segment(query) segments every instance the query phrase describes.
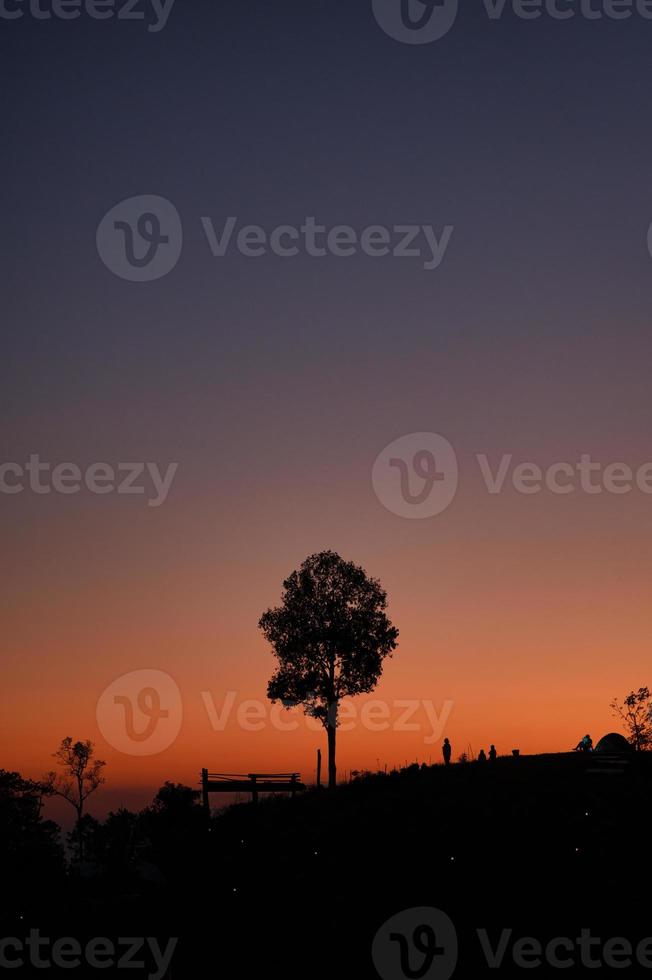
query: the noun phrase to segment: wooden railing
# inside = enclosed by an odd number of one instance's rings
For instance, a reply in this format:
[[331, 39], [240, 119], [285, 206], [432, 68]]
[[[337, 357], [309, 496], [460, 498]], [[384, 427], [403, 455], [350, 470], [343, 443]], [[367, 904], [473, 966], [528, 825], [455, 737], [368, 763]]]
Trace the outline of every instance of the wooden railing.
[[237, 774], [209, 773], [208, 769], [202, 769], [202, 796], [205, 809], [209, 812], [209, 793], [214, 792], [230, 793], [251, 792], [253, 804], [257, 802], [259, 793], [289, 792], [293, 798], [295, 793], [305, 789], [305, 785], [300, 781], [300, 773], [259, 773]]

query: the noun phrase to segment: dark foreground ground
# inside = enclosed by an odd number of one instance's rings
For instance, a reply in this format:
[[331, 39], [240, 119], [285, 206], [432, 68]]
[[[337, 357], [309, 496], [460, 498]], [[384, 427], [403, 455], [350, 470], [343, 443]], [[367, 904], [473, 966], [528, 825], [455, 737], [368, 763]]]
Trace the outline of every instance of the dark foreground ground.
[[[4, 882], [2, 936], [25, 937], [33, 927], [46, 937], [108, 937], [117, 945], [121, 937], [157, 937], [163, 948], [170, 937], [180, 937], [167, 975], [175, 980], [209, 977], [324, 977], [446, 980], [450, 976], [517, 975], [553, 976], [618, 972], [627, 977], [652, 976], [652, 934], [651, 871], [652, 752], [623, 763], [572, 754], [498, 760], [367, 777], [329, 792], [310, 791], [292, 801], [280, 799], [233, 807], [207, 824], [198, 806], [163, 816], [139, 848], [137, 866], [130, 851], [113, 843], [100, 873], [84, 881], [67, 874], [44, 879], [37, 866], [26, 870], [19, 883]], [[149, 954], [142, 969], [109, 967], [0, 969], [8, 975], [159, 976]], [[403, 912], [403, 916], [382, 930], [386, 920]], [[489, 966], [494, 951], [501, 965]]]

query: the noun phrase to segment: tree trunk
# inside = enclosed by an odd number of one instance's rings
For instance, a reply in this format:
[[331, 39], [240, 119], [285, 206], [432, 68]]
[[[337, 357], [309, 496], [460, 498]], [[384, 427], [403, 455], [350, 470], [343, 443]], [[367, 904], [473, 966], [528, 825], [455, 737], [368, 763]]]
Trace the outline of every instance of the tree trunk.
[[81, 866], [84, 859], [84, 849], [83, 826], [84, 795], [83, 790], [83, 770], [79, 770], [77, 779], [78, 783], [78, 822], [79, 844], [79, 862]]
[[336, 738], [337, 710], [338, 706], [336, 702], [329, 706], [327, 724], [328, 752], [328, 786], [330, 790], [336, 787]]
[[84, 852], [83, 829], [82, 821], [83, 813], [83, 808], [80, 806], [77, 810], [77, 826], [78, 848], [78, 856], [79, 864], [81, 864], [83, 860]]

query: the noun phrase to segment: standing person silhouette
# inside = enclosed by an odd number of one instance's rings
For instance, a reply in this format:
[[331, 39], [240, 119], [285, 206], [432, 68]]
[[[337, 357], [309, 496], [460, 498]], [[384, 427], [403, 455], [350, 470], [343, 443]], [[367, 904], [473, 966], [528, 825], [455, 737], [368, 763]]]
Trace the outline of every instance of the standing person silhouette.
[[489, 760], [492, 761], [492, 762], [496, 760], [497, 754], [496, 749], [494, 744], [491, 744], [489, 752]]
[[483, 763], [487, 762], [487, 758], [484, 749], [481, 749], [478, 756], [478, 762]]
[[448, 738], [445, 738], [442, 748], [442, 752], [445, 766], [449, 766], [450, 764], [452, 749]]

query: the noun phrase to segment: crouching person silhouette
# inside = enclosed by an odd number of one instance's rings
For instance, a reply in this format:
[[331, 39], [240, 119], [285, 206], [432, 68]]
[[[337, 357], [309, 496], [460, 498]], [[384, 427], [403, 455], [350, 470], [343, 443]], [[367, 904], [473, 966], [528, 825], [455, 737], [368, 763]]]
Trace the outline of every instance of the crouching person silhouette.
[[574, 750], [587, 753], [592, 751], [593, 747], [592, 737], [587, 733], [580, 741]]

